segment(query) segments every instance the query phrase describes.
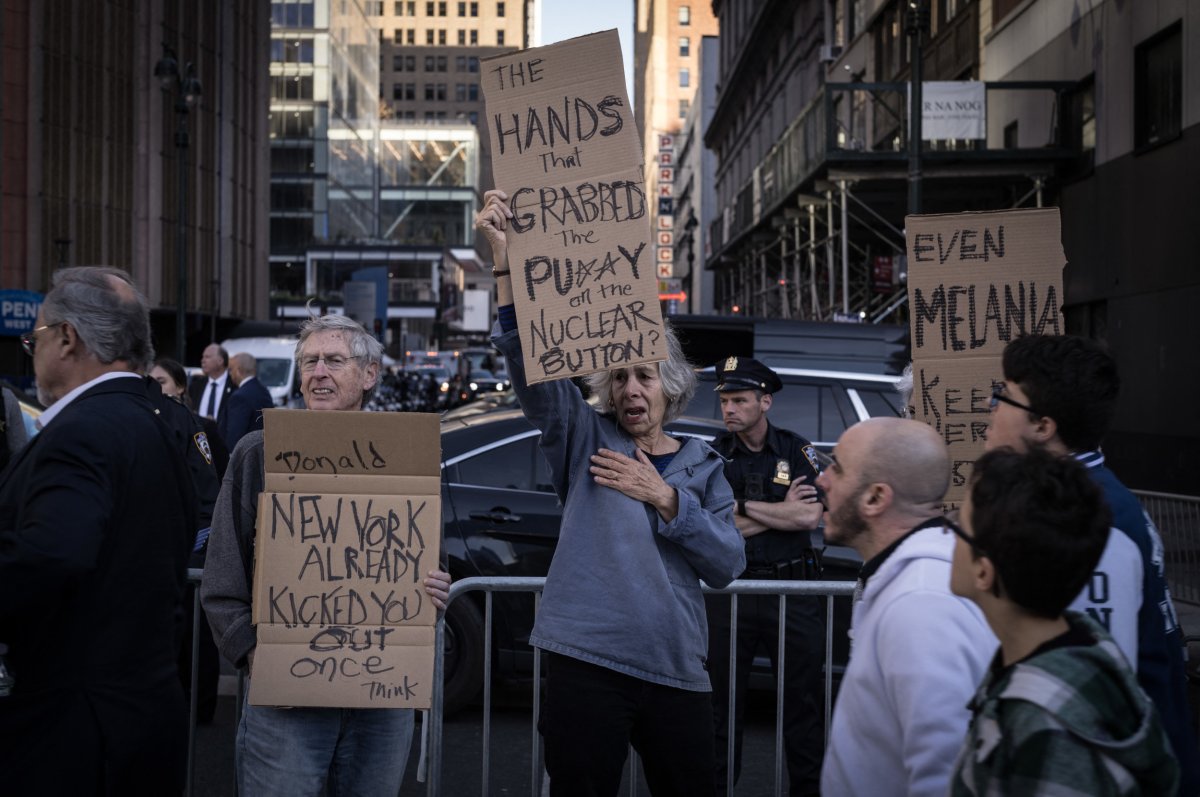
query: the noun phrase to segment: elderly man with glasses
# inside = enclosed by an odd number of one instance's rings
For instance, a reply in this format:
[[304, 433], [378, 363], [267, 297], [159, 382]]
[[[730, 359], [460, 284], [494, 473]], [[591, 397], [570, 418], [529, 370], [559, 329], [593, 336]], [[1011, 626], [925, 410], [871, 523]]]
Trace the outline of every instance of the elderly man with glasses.
[[[237, 736], [236, 759], [238, 790], [245, 797], [272, 794], [316, 797], [322, 793], [354, 795], [358, 797], [395, 797], [401, 787], [414, 728], [414, 711], [401, 709], [282, 708], [244, 704]], [[253, 582], [253, 553], [259, 496], [264, 486], [264, 432], [254, 430], [244, 436], [233, 451], [215, 511], [201, 596], [219, 648], [226, 658], [253, 678], [256, 633], [251, 621], [251, 586]], [[301, 373], [301, 389], [308, 411], [361, 411], [377, 384], [383, 357], [382, 345], [350, 317], [328, 315], [310, 320], [302, 327], [296, 353]], [[444, 608], [450, 584], [449, 574], [430, 570], [423, 586], [437, 608]]]
[[1008, 343], [1002, 356], [1003, 386], [994, 393], [986, 446], [990, 450], [1007, 447], [1021, 454], [1034, 448], [1077, 459], [1101, 489], [1114, 521], [1103, 554], [1091, 577], [1069, 609], [1086, 613], [1106, 629], [1135, 668], [1139, 683], [1156, 705], [1180, 763], [1181, 777], [1179, 794], [1200, 794], [1200, 761], [1189, 706], [1185, 665], [1186, 648], [1165, 578], [1163, 544], [1154, 525], [1136, 498], [1106, 466], [1100, 447], [1113, 416], [1120, 384], [1115, 360], [1099, 342], [1075, 336], [1028, 335]]

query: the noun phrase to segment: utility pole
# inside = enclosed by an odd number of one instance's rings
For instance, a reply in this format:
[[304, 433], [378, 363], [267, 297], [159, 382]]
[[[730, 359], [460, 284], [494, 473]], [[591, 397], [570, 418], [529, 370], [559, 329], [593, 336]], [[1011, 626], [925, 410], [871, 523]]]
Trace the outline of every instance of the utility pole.
[[909, 0], [906, 17], [906, 32], [910, 39], [910, 106], [908, 148], [909, 152], [908, 175], [908, 214], [918, 214], [922, 212], [922, 125], [923, 37], [929, 28], [929, 11], [926, 0]]

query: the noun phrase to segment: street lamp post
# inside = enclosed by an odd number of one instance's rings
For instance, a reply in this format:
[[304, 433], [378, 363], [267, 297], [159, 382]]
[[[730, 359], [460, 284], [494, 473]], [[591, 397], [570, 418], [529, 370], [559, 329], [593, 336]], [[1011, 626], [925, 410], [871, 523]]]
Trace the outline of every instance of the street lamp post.
[[188, 118], [190, 109], [198, 100], [202, 92], [201, 83], [195, 76], [193, 64], [189, 61], [182, 70], [172, 48], [164, 43], [162, 56], [155, 66], [154, 74], [159, 80], [164, 90], [175, 90], [174, 108], [177, 122], [174, 140], [177, 155], [178, 185], [176, 240], [177, 282], [176, 354], [180, 364], [186, 364], [185, 322], [187, 303], [187, 254], [186, 243], [188, 160], [187, 156], [189, 147]]
[[929, 29], [929, 11], [926, 0], [909, 0], [906, 22], [906, 31], [911, 40], [910, 57], [910, 107], [908, 183], [908, 214], [918, 214], [922, 212], [922, 166], [921, 162], [922, 126], [923, 34]]

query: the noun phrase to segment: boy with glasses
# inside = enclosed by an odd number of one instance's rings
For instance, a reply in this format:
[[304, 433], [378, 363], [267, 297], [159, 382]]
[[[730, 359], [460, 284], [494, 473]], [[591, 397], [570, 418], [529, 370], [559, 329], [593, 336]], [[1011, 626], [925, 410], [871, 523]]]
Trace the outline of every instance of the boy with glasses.
[[1181, 768], [1180, 794], [1200, 794], [1200, 765], [1188, 702], [1183, 639], [1165, 579], [1162, 542], [1153, 524], [1133, 495], [1105, 465], [1100, 445], [1111, 421], [1120, 384], [1115, 361], [1099, 343], [1077, 336], [1022, 336], [1006, 345], [1002, 360], [1004, 383], [994, 395], [986, 445], [989, 450], [1006, 446], [1020, 453], [1036, 449], [1078, 460], [1101, 491], [1112, 518], [1112, 527], [1099, 562], [1069, 608], [1085, 612], [1113, 637], [1137, 673], [1138, 682], [1157, 706]]
[[1101, 493], [1078, 462], [1035, 448], [1022, 455], [1009, 449], [991, 450], [976, 463], [969, 495], [964, 503], [951, 574], [950, 590], [978, 605], [1001, 644], [971, 704], [972, 721], [951, 782], [951, 795], [1012, 794], [1170, 794], [1177, 789], [1178, 769], [1154, 705], [1138, 685], [1130, 666], [1111, 637], [1086, 615], [1065, 608], [1091, 576], [1109, 537], [1109, 516]]

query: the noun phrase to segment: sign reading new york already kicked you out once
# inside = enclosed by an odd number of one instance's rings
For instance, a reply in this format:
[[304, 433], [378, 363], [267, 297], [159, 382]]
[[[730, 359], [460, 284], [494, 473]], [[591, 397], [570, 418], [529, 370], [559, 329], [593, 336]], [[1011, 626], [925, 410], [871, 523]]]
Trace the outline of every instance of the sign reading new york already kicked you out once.
[[650, 197], [646, 197], [643, 155], [635, 121], [626, 92], [618, 34], [613, 30], [483, 60], [481, 70], [490, 134], [495, 186], [507, 193], [514, 217], [507, 228], [508, 257], [527, 378], [530, 383], [581, 375], [615, 367], [666, 359], [649, 216]]

